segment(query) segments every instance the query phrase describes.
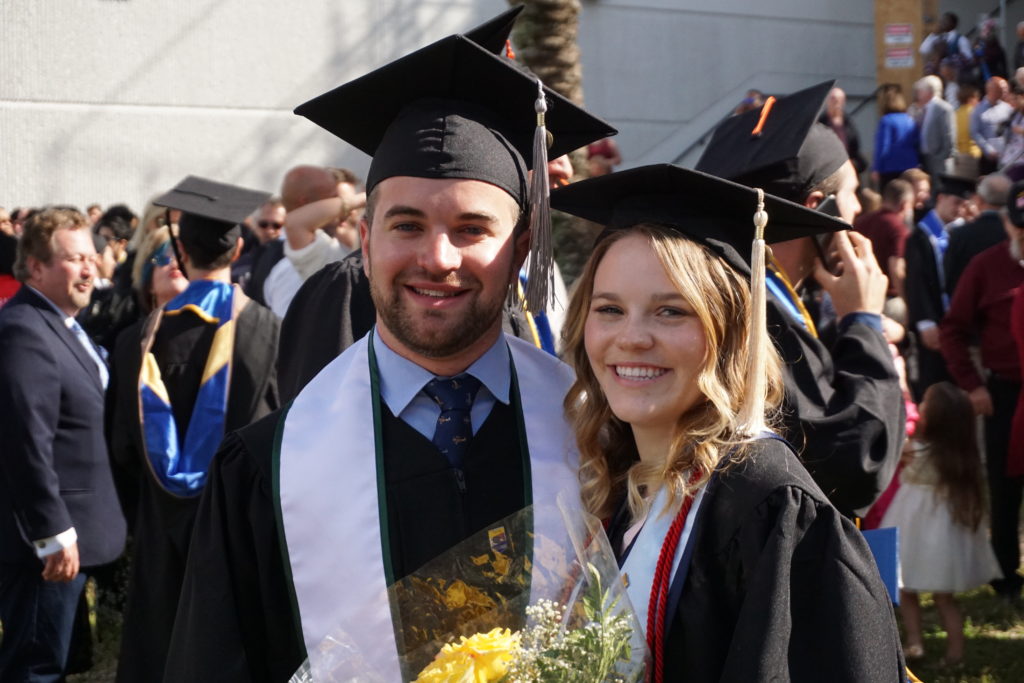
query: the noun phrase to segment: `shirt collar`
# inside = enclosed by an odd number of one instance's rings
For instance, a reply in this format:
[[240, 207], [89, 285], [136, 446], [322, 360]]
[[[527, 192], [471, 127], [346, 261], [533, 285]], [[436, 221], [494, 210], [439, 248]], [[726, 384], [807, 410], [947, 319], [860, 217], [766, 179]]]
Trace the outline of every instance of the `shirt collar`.
[[[384, 343], [379, 334], [375, 332], [372, 337], [379, 373], [381, 395], [394, 415], [401, 414], [421, 390], [426, 383], [436, 377], [431, 372], [398, 354]], [[510, 360], [503, 334], [499, 336], [495, 343], [464, 371], [477, 379], [497, 400], [505, 404], [509, 404], [511, 377]]]
[[74, 316], [69, 316], [47, 297], [37, 289], [27, 284], [25, 286], [45, 301], [60, 317], [64, 325], [70, 330], [75, 324], [75, 320]]

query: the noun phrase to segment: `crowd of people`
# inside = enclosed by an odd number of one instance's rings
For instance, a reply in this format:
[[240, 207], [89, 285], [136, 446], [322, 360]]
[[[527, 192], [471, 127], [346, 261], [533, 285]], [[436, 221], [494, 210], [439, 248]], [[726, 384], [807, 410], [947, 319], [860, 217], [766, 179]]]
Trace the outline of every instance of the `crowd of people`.
[[879, 191], [892, 179], [907, 169], [921, 167], [934, 177], [938, 173], [950, 173], [974, 179], [999, 170], [1015, 180], [1024, 178], [1024, 55], [1024, 24], [1017, 27], [1022, 41], [1017, 48], [1012, 72], [996, 34], [997, 26], [992, 19], [983, 23], [973, 44], [964, 34], [958, 32], [959, 20], [955, 13], [944, 13], [935, 30], [926, 36], [919, 49], [925, 64], [923, 77], [915, 83], [910, 97], [897, 85], [883, 85], [879, 91], [880, 121], [875, 135], [871, 177], [873, 187]]
[[[1024, 273], [1019, 256], [1024, 217], [1023, 129], [1020, 125], [1024, 80], [1006, 80], [1006, 62], [990, 24], [983, 25], [976, 47], [957, 31], [957, 17], [949, 12], [921, 46], [929, 74], [916, 82], [910, 106], [897, 85], [879, 89], [880, 114], [868, 184], [881, 192], [861, 189], [865, 207], [852, 226], [870, 239], [880, 267], [888, 278], [883, 325], [904, 384], [908, 411], [907, 442], [897, 476], [866, 517], [866, 526], [898, 526], [901, 530], [902, 607], [908, 660], [923, 654], [919, 592], [932, 592], [948, 637], [947, 661], [963, 658], [963, 618], [952, 595], [989, 581], [997, 594], [1011, 604], [1019, 603], [1021, 587], [1018, 522], [1023, 482], [1016, 460], [1024, 425], [1016, 415], [1024, 334], [1014, 311]], [[975, 420], [981, 420], [980, 451], [975, 446]]]
[[[473, 558], [532, 551], [531, 534], [503, 526], [507, 516], [568, 490], [576, 511], [603, 519], [652, 654], [653, 680], [906, 681], [905, 660], [923, 656], [918, 593], [932, 591], [948, 634], [947, 663], [964, 657], [963, 620], [952, 594], [989, 582], [1009, 603], [1020, 601], [1017, 525], [1024, 472], [1024, 406], [1017, 416], [1021, 356], [1009, 328], [1024, 342], [1024, 184], [1014, 184], [1010, 167], [976, 165], [972, 174], [924, 144], [939, 127], [943, 83], [920, 82], [917, 120], [890, 90], [870, 167], [832, 81], [777, 99], [756, 93], [716, 129], [694, 171], [665, 163], [614, 172], [621, 158], [609, 124], [538, 84], [505, 50], [515, 8], [466, 34], [453, 35], [300, 106], [296, 112], [373, 156], [365, 185], [348, 170], [301, 165], [284, 172], [277, 196], [190, 175], [153, 198], [139, 216], [123, 206], [0, 211], [0, 680], [58, 680], [64, 674], [85, 574], [118, 559], [129, 536], [132, 569], [117, 672], [119, 681], [286, 681], [340, 626], [363, 663], [385, 680], [414, 680], [403, 659], [415, 637], [402, 631], [419, 606], [386, 598], [390, 586], [469, 538]], [[599, 226], [595, 247], [567, 302], [552, 302], [536, 284], [554, 268], [543, 246], [549, 207]], [[896, 572], [875, 559], [855, 521], [901, 528], [903, 646], [892, 606]], [[396, 93], [369, 117], [340, 105], [367, 90]], [[574, 182], [566, 154], [588, 143], [592, 177]], [[869, 174], [881, 188], [881, 206], [863, 212], [857, 187]], [[983, 449], [974, 440], [975, 417], [984, 416]], [[1006, 103], [1001, 89], [981, 115]]]

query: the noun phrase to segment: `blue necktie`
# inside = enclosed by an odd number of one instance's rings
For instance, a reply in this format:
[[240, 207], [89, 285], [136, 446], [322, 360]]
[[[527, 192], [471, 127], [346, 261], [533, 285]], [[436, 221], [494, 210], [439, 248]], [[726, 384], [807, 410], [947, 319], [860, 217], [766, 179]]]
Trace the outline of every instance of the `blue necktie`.
[[106, 389], [109, 381], [109, 373], [105, 361], [84, 330], [77, 321], [72, 319], [72, 323], [69, 328], [73, 333], [92, 359], [96, 365], [103, 388]]
[[471, 408], [480, 384], [479, 380], [466, 373], [452, 378], [435, 378], [425, 385], [423, 391], [438, 404], [441, 409], [432, 441], [454, 467], [461, 468], [472, 437]]

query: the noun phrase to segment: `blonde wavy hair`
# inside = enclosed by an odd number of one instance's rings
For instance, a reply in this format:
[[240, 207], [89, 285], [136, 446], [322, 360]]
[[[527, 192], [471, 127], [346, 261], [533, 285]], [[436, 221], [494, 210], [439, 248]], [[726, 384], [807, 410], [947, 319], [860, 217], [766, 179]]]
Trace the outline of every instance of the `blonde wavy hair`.
[[[748, 381], [750, 282], [706, 247], [663, 225], [643, 224], [610, 234], [596, 246], [573, 293], [563, 328], [565, 358], [574, 368], [577, 376], [564, 401], [565, 412], [574, 429], [581, 458], [579, 474], [583, 501], [589, 512], [606, 519], [625, 494], [634, 520], [647, 513], [645, 494], [667, 485], [670, 511], [679, 505], [684, 495], [704, 484], [726, 457], [730, 465], [745, 459], [750, 438], [738, 422]], [[593, 372], [584, 344], [585, 326], [590, 311], [596, 270], [611, 247], [626, 236], [643, 235], [668, 275], [702, 324], [705, 337], [705, 354], [696, 380], [703, 399], [677, 419], [671, 454], [660, 463], [640, 462], [630, 425], [615, 417]], [[777, 425], [783, 388], [780, 355], [770, 342], [764, 369], [766, 375], [765, 424]], [[687, 474], [695, 468], [697, 479], [688, 487]]]

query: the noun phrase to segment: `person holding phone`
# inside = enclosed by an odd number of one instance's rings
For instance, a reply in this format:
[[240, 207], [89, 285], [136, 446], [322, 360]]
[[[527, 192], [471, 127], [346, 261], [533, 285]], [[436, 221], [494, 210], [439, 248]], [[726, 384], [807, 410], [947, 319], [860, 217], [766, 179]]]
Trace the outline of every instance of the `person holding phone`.
[[[903, 400], [898, 377], [882, 328], [882, 313], [888, 282], [875, 257], [869, 240], [854, 232], [838, 232], [829, 248], [838, 258], [831, 273], [822, 262], [820, 247], [811, 236], [774, 244], [767, 274], [769, 331], [784, 360], [783, 434], [795, 447], [802, 461], [832, 503], [845, 514], [854, 515], [871, 504], [888, 484], [898, 460], [904, 436]], [[728, 119], [715, 132], [696, 169], [745, 184], [814, 209], [830, 208], [849, 224], [861, 210], [855, 193], [859, 182], [844, 146], [832, 131], [815, 121], [834, 82], [829, 81], [776, 100], [770, 98], [762, 108]], [[813, 279], [830, 295], [837, 315], [836, 339], [829, 348], [819, 339], [817, 323], [807, 309], [799, 292]]]

